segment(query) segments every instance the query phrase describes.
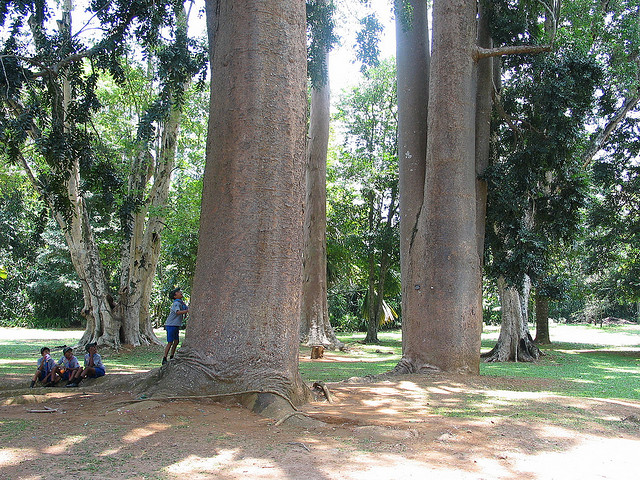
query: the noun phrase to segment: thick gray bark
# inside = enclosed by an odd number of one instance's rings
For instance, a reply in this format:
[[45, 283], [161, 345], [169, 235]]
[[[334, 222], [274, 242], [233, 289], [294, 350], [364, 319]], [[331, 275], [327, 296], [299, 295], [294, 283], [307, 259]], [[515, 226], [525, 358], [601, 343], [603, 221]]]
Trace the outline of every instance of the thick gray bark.
[[209, 38], [216, 38], [210, 49], [213, 60], [210, 116], [197, 263], [190, 306], [190, 320], [183, 347], [177, 352], [175, 360], [162, 369], [160, 383], [153, 391], [199, 394], [269, 391], [297, 402], [305, 401], [307, 393], [298, 372], [299, 328], [302, 272], [305, 128], [306, 121], [306, 51], [304, 3], [290, 0], [209, 0], [206, 7], [215, 11], [217, 30]]
[[433, 10], [433, 55], [430, 69], [426, 170], [423, 201], [407, 256], [406, 299], [403, 315], [403, 358], [396, 370], [403, 372], [425, 372], [431, 369], [474, 374], [479, 373], [480, 337], [482, 320], [480, 259], [478, 254], [476, 224], [475, 92], [474, 70], [476, 2], [469, 0], [435, 0]]

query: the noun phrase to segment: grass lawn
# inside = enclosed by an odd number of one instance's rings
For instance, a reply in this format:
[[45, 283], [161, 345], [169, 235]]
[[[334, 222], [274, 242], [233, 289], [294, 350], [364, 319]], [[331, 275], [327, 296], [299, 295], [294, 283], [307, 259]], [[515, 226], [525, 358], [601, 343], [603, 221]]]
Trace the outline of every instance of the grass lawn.
[[[481, 375], [505, 377], [529, 377], [559, 380], [551, 393], [580, 397], [640, 399], [640, 325], [627, 325], [598, 327], [590, 325], [553, 325], [551, 327], [551, 338], [554, 343], [543, 348], [544, 355], [537, 363], [480, 363]], [[394, 367], [401, 356], [401, 334], [398, 330], [379, 333], [380, 343], [375, 345], [363, 345], [364, 333], [340, 334], [339, 338], [349, 347], [347, 352], [332, 352], [331, 361], [301, 361], [300, 370], [305, 381], [339, 381], [352, 377], [359, 377], [387, 372]], [[58, 359], [62, 352], [54, 347], [76, 344], [82, 332], [60, 330], [46, 331], [0, 328], [0, 377], [24, 378], [26, 384], [33, 373], [41, 346], [46, 345], [52, 348], [54, 358]], [[139, 347], [132, 351], [102, 352], [107, 371], [113, 373], [130, 373], [147, 371], [159, 366], [162, 352], [162, 346]], [[498, 337], [499, 327], [486, 327], [482, 339], [482, 351], [490, 349]], [[81, 362], [84, 352], [78, 352], [78, 357]], [[162, 340], [162, 330], [156, 332]], [[303, 346], [302, 351], [306, 355], [307, 349]]]

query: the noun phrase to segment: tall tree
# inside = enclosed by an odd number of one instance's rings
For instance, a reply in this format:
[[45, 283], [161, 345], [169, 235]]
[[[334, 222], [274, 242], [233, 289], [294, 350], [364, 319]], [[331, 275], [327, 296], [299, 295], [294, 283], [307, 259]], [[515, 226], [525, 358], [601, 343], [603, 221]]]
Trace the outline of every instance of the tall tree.
[[300, 329], [301, 340], [311, 345], [322, 345], [329, 348], [342, 348], [343, 344], [337, 338], [329, 320], [327, 289], [326, 199], [326, 170], [329, 135], [330, 105], [330, 89], [328, 73], [328, 56], [335, 39], [333, 33], [333, 2], [325, 0], [307, 1], [307, 30], [309, 38], [308, 55], [308, 69], [311, 82], [311, 103], [306, 158], [306, 196], [305, 200], [303, 286]]
[[407, 268], [403, 321], [403, 357], [396, 372], [422, 372], [432, 369], [478, 373], [482, 308], [480, 300], [481, 281], [480, 258], [477, 251], [476, 238], [475, 110], [474, 63], [476, 56], [475, 29], [475, 2], [467, 0], [444, 1], [436, 0], [433, 6], [433, 53], [430, 66], [426, 158], [423, 200], [417, 217], [408, 219], [412, 225], [406, 229], [413, 233], [403, 263]]
[[[638, 6], [596, 1], [565, 4], [561, 13], [559, 2], [550, 4], [537, 17], [544, 15], [544, 25], [526, 21], [537, 15], [525, 15], [519, 10], [502, 7], [502, 20], [493, 24], [495, 35], [508, 43], [519, 36], [509, 27], [518, 23], [526, 25], [527, 37], [534, 39], [543, 35], [556, 38], [557, 52], [553, 55], [515, 58], [508, 63], [509, 79], [501, 101], [502, 122], [500, 148], [496, 148], [496, 160], [488, 176], [492, 185], [490, 205], [491, 270], [494, 275], [503, 275], [505, 288], [516, 290], [532, 281], [536, 291], [536, 332], [540, 342], [548, 342], [548, 300], [561, 294], [561, 286], [565, 283], [554, 270], [554, 255], [562, 241], [570, 246], [578, 230], [578, 209], [586, 197], [584, 168], [637, 102], [637, 81], [628, 81], [637, 70], [637, 56], [626, 48], [637, 35]], [[529, 334], [527, 325], [518, 328], [502, 327], [511, 334], [501, 335], [497, 345], [487, 356], [487, 360], [531, 360], [537, 357], [538, 351]], [[586, 122], [599, 125], [591, 135], [586, 133]], [[502, 325], [520, 321], [505, 314]], [[513, 338], [513, 332], [523, 332], [520, 338]], [[529, 290], [522, 288], [517, 294], [523, 295]], [[520, 303], [527, 305], [529, 299], [523, 298]], [[600, 91], [597, 98], [593, 95], [597, 87]], [[584, 35], [586, 24], [589, 33]]]
[[197, 264], [191, 300], [190, 318], [184, 345], [161, 371], [161, 382], [153, 391], [181, 391], [194, 393], [253, 394], [254, 409], [260, 409], [271, 400], [283, 397], [295, 403], [305, 400], [307, 392], [298, 373], [299, 326], [302, 272], [302, 239], [304, 187], [304, 156], [306, 112], [306, 59], [304, 2], [289, 0], [211, 0], [206, 3], [212, 65], [210, 117]]
[[[486, 138], [480, 138], [488, 129], [476, 129], [478, 120], [486, 124], [487, 112], [476, 103], [481, 100], [486, 104], [488, 74], [478, 78], [477, 62], [483, 59], [506, 54], [541, 51], [540, 47], [523, 46], [507, 49], [487, 47], [486, 35], [476, 35], [476, 2], [460, 0], [452, 2], [434, 1], [432, 54], [428, 80], [429, 88], [427, 120], [426, 163], [422, 200], [415, 218], [403, 218], [411, 223], [402, 230], [410, 239], [402, 238], [407, 250], [402, 262], [406, 272], [402, 277], [405, 283], [403, 303], [403, 358], [396, 368], [396, 372], [421, 372], [433, 369], [471, 373], [479, 372], [479, 354], [482, 313], [481, 296], [481, 247], [482, 237], [480, 223], [483, 197], [477, 177], [477, 169], [482, 169], [481, 158], [486, 158]], [[402, 190], [401, 196], [414, 193]], [[406, 7], [409, 2], [397, 2]]]

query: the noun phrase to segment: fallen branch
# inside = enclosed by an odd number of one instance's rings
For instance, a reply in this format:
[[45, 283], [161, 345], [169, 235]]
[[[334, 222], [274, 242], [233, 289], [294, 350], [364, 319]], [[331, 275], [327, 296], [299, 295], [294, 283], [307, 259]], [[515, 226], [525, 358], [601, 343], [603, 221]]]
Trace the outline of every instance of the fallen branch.
[[57, 412], [57, 409], [55, 409], [45, 406], [43, 410], [28, 410], [29, 413], [48, 413]]
[[289, 442], [286, 444], [293, 445], [297, 445], [302, 447], [309, 452], [310, 452], [310, 450], [304, 443], [298, 442]]

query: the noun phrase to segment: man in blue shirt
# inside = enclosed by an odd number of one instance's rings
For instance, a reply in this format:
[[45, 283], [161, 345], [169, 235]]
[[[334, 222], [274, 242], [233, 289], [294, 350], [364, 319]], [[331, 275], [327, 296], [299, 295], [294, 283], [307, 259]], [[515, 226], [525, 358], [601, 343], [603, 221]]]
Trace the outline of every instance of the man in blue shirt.
[[183, 322], [183, 317], [188, 311], [188, 307], [182, 299], [183, 295], [180, 288], [176, 288], [169, 293], [169, 298], [173, 301], [170, 312], [165, 323], [165, 329], [167, 332], [167, 346], [165, 347], [164, 356], [162, 360], [162, 366], [168, 362], [167, 357], [170, 352], [170, 359], [173, 359], [177, 347], [179, 342], [179, 330]]

